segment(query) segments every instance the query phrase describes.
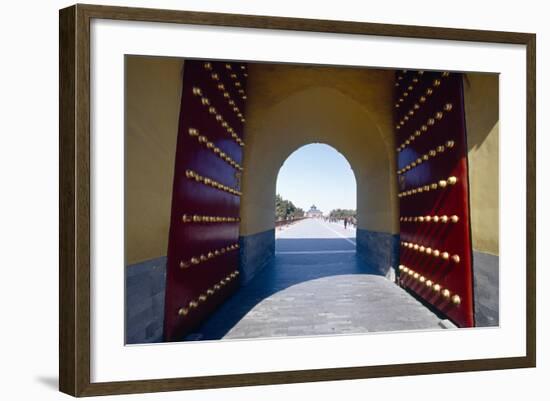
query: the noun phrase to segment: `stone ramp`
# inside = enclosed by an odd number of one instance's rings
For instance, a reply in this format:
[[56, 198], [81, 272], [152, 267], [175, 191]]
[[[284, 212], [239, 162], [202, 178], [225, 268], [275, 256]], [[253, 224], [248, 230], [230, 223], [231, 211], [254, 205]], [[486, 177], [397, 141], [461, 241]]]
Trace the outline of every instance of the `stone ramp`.
[[330, 276], [308, 281], [289, 287], [266, 298], [249, 311], [223, 338], [232, 339], [290, 336], [302, 336], [359, 333], [404, 330], [437, 330], [442, 328], [438, 317], [402, 289], [383, 277], [366, 274], [351, 274], [353, 275]]
[[[376, 274], [374, 269], [358, 257], [349, 239], [342, 236], [345, 231], [327, 229], [322, 221], [306, 220], [288, 228], [286, 234], [278, 236], [275, 259], [246, 285], [225, 302], [196, 332], [187, 336], [186, 340], [207, 340], [326, 335], [404, 330], [434, 330], [443, 328], [440, 318], [409, 294], [386, 278]], [[305, 234], [315, 234], [313, 238], [300, 238]]]

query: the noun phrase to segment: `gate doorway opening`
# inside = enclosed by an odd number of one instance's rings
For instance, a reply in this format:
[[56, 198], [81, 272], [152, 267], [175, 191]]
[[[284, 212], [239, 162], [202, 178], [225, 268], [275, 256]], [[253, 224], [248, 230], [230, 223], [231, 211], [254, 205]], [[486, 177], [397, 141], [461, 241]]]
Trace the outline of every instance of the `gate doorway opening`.
[[278, 173], [276, 188], [275, 217], [275, 258], [296, 256], [301, 255], [315, 260], [329, 255], [345, 257], [346, 254], [355, 254], [356, 247], [357, 207], [357, 186], [354, 172], [346, 158], [332, 146], [320, 143], [313, 143], [301, 147], [295, 151], [285, 160]]

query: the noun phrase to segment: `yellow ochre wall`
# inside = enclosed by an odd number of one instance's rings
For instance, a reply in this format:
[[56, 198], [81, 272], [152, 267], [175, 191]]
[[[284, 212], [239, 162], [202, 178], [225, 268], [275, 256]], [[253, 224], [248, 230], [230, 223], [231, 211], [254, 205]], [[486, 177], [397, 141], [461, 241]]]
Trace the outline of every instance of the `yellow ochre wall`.
[[472, 240], [474, 250], [495, 255], [499, 255], [499, 99], [498, 74], [470, 73], [465, 75], [464, 83], [465, 105], [469, 169]]
[[170, 220], [172, 186], [180, 104], [183, 62], [181, 59], [134, 56], [127, 56], [126, 60], [125, 129], [125, 256], [127, 265], [166, 255]]
[[397, 233], [398, 229], [392, 114], [392, 95], [394, 80], [394, 72], [373, 69], [341, 68], [267, 64], [250, 64], [247, 86], [247, 121], [245, 129], [244, 170], [242, 183], [241, 214], [241, 235], [250, 235], [273, 229], [276, 181], [279, 170], [287, 157], [301, 146], [313, 143], [325, 143], [335, 148], [348, 160], [354, 172], [357, 183], [358, 228], [387, 233]]

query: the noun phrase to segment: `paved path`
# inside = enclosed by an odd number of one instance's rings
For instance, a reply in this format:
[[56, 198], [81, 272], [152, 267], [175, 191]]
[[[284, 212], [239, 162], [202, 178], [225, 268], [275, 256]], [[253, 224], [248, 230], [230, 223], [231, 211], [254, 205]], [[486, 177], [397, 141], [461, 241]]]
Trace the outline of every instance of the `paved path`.
[[355, 253], [355, 231], [334, 223], [327, 223], [321, 220], [307, 219], [276, 232], [276, 255], [274, 261], [257, 275], [254, 279], [223, 304], [217, 312], [194, 333], [188, 336], [189, 340], [253, 338], [266, 337], [319, 335], [419, 329], [441, 329], [440, 319], [406, 292], [382, 276], [371, 274], [367, 264], [360, 260]]

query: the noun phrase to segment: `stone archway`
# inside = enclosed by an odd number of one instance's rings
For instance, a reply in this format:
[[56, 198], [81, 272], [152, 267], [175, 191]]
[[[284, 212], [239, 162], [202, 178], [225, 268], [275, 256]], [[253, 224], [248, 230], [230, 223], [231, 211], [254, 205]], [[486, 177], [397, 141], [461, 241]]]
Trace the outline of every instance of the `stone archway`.
[[[391, 103], [383, 100], [391, 98], [393, 77], [386, 71], [332, 68], [312, 68], [284, 65], [254, 65], [249, 72], [246, 137], [247, 145], [245, 149], [241, 207], [241, 269], [245, 283], [249, 281], [274, 254], [274, 233], [273, 216], [276, 180], [279, 169], [288, 156], [297, 149], [309, 143], [322, 142], [339, 150], [349, 161], [357, 179], [358, 252], [370, 258], [382, 274], [395, 265], [397, 221], [397, 212]], [[386, 109], [381, 110], [381, 105], [386, 105]]]

